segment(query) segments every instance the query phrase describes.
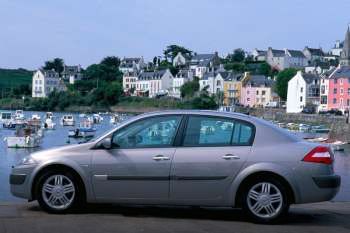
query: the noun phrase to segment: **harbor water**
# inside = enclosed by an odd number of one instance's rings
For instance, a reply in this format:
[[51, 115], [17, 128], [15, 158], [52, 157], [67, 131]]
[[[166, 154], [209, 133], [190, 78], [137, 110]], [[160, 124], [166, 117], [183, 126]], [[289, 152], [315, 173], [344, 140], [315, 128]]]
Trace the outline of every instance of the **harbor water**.
[[[0, 202], [22, 202], [26, 200], [18, 199], [12, 196], [9, 189], [9, 175], [11, 170], [11, 166], [15, 165], [20, 160], [31, 153], [36, 151], [80, 142], [77, 140], [68, 138], [68, 131], [75, 128], [71, 126], [60, 126], [59, 121], [64, 114], [62, 113], [54, 113], [56, 125], [56, 130], [47, 130], [40, 147], [31, 149], [25, 149], [7, 148], [6, 143], [4, 140], [7, 136], [11, 136], [14, 134], [14, 130], [3, 129], [1, 126], [0, 129]], [[334, 167], [337, 174], [341, 175], [342, 179], [341, 189], [337, 196], [334, 199], [334, 201], [350, 201], [350, 146], [346, 146], [344, 151], [338, 152], [335, 153], [335, 160]], [[101, 124], [96, 124], [95, 126], [97, 130], [95, 134], [100, 134], [111, 129], [115, 126], [110, 123], [110, 116], [106, 115], [102, 115], [104, 119]], [[29, 118], [34, 114], [39, 114], [43, 120], [46, 113], [42, 112], [25, 112], [25, 117]], [[75, 119], [79, 119], [78, 114], [72, 114]], [[78, 122], [75, 127], [79, 126]]]

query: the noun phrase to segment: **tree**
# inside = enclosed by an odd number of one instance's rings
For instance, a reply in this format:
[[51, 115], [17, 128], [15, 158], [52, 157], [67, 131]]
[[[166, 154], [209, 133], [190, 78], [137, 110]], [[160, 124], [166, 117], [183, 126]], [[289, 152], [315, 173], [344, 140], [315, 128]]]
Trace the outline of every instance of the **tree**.
[[224, 68], [227, 70], [229, 70], [237, 72], [244, 72], [246, 68], [244, 63], [233, 62], [235, 63], [230, 63], [224, 64]]
[[276, 87], [276, 91], [282, 100], [286, 100], [287, 97], [288, 85], [289, 80], [296, 75], [297, 71], [297, 70], [293, 68], [289, 68], [280, 72], [277, 76]]
[[192, 55], [192, 51], [181, 46], [175, 45], [168, 45], [164, 51], [164, 55], [167, 60], [170, 59], [172, 61], [179, 52], [181, 52], [184, 56], [188, 56], [190, 57]]
[[200, 88], [199, 81], [198, 77], [193, 77], [195, 78], [191, 81], [187, 82], [182, 85], [180, 89], [182, 99], [183, 98], [193, 98], [195, 94], [199, 89]]
[[118, 57], [114, 56], [106, 56], [108, 57], [103, 58], [101, 62], [99, 63], [102, 64], [103, 64], [110, 67], [116, 67], [118, 68], [120, 64], [120, 59]]
[[230, 62], [243, 62], [245, 59], [245, 51], [243, 49], [239, 48], [234, 50], [233, 54], [229, 54], [226, 59]]
[[264, 62], [260, 64], [259, 69], [259, 74], [267, 76], [271, 76], [272, 75], [272, 71], [271, 67], [268, 63]]
[[195, 97], [192, 101], [192, 106], [197, 109], [216, 109], [217, 107], [216, 100], [215, 102], [215, 97], [209, 95], [208, 91], [205, 89], [201, 91], [200, 92], [199, 96]]
[[44, 70], [54, 70], [60, 74], [63, 72], [64, 68], [64, 60], [60, 58], [55, 58], [52, 60], [46, 61], [44, 66], [43, 67]]
[[119, 68], [114, 65], [98, 64], [95, 64], [88, 66], [84, 74], [86, 78], [92, 80], [100, 80], [109, 82], [119, 80], [120, 82], [122, 78], [122, 74], [119, 70]]

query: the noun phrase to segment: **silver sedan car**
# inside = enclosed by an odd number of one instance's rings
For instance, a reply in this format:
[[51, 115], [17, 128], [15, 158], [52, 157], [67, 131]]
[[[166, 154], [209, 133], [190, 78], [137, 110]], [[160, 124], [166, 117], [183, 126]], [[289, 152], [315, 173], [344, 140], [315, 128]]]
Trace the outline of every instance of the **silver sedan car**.
[[129, 204], [174, 205], [241, 208], [251, 219], [261, 222], [276, 221], [288, 212], [290, 204], [294, 204], [327, 201], [333, 198], [339, 190], [340, 177], [334, 174], [333, 167], [334, 154], [327, 146], [303, 141], [289, 132], [261, 119], [240, 114], [209, 111], [191, 111], [183, 110], [148, 113], [130, 119], [96, 140], [87, 143], [46, 150], [31, 154], [14, 167], [10, 176], [11, 191], [13, 195], [33, 201], [37, 200], [43, 209], [52, 213], [64, 213], [85, 203], [110, 203]]

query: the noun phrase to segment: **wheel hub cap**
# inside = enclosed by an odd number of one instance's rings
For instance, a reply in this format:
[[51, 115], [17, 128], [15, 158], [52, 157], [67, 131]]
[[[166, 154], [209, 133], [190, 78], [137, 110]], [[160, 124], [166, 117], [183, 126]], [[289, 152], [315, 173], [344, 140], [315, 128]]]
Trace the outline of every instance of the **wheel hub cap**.
[[253, 214], [259, 217], [264, 218], [271, 218], [277, 215], [281, 211], [283, 202], [283, 197], [279, 189], [272, 183], [263, 182], [255, 185], [249, 190], [248, 195], [247, 201], [248, 207]]

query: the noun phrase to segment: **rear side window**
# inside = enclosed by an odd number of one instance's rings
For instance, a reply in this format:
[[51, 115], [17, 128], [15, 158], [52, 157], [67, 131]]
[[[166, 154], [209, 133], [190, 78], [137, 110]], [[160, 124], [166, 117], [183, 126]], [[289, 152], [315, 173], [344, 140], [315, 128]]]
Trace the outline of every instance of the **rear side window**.
[[251, 145], [253, 134], [253, 128], [250, 124], [235, 120], [227, 118], [216, 117], [194, 116], [190, 116], [188, 121], [186, 130], [184, 135], [183, 146], [228, 146], [233, 145], [237, 146], [242, 145]]

